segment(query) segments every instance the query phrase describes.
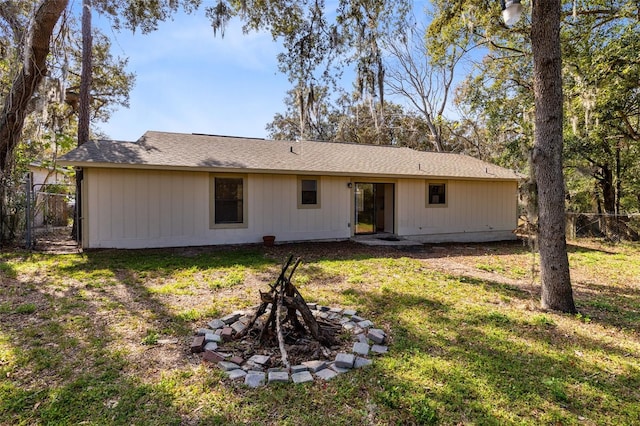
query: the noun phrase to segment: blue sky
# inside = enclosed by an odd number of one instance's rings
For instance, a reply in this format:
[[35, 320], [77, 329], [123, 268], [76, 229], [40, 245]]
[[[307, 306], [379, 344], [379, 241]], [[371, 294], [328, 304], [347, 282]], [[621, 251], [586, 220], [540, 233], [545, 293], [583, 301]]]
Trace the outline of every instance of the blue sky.
[[[92, 23], [112, 39], [112, 54], [129, 58], [128, 71], [136, 74], [135, 86], [130, 94], [130, 108], [119, 108], [107, 123], [95, 123], [98, 128], [109, 137], [119, 140], [137, 140], [146, 130], [192, 133], [202, 133], [251, 137], [266, 137], [265, 125], [273, 120], [275, 113], [285, 111], [284, 99], [291, 86], [286, 77], [278, 71], [276, 55], [282, 50], [280, 43], [274, 42], [267, 32], [243, 34], [240, 20], [231, 21], [223, 38], [219, 35], [215, 36], [202, 7], [193, 14], [178, 13], [173, 19], [159, 24], [159, 29], [149, 34], [112, 31], [110, 23], [96, 14]], [[421, 16], [428, 1], [414, 1], [416, 16]], [[348, 86], [352, 83], [347, 70], [342, 78]], [[334, 2], [328, 0], [327, 7], [335, 7]]]
[[243, 34], [239, 21], [231, 22], [222, 39], [219, 34], [215, 37], [203, 10], [190, 15], [180, 13], [171, 21], [161, 23], [157, 31], [145, 35], [128, 31], [114, 32], [106, 22], [98, 16], [94, 16], [94, 24], [113, 40], [113, 55], [129, 58], [128, 71], [136, 73], [136, 83], [130, 95], [130, 109], [122, 108], [114, 113], [108, 123], [95, 123], [105, 134], [117, 140], [136, 140], [147, 130], [193, 133], [202, 133], [254, 137], [266, 137], [265, 125], [272, 120], [275, 113], [284, 111], [283, 99], [290, 85], [284, 75], [278, 72], [276, 57], [281, 47], [266, 33]]

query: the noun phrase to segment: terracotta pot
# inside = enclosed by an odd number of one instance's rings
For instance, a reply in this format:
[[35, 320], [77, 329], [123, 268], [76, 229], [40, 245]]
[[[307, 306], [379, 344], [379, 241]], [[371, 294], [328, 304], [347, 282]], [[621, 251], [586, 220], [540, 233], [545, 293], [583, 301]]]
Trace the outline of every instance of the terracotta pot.
[[263, 240], [264, 246], [269, 247], [270, 247], [274, 246], [275, 236], [269, 235], [265, 236], [263, 236]]

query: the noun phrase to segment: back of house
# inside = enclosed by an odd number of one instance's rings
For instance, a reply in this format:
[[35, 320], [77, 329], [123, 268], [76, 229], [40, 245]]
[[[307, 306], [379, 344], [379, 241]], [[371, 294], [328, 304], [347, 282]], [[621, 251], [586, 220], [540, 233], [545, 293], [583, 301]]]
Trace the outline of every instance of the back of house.
[[422, 242], [476, 242], [514, 239], [517, 222], [518, 175], [512, 171], [464, 155], [418, 151], [401, 147], [307, 141], [281, 141], [196, 134], [183, 134], [148, 131], [136, 142], [101, 140], [88, 142], [62, 157], [59, 163], [83, 170], [80, 218], [83, 248], [142, 248], [257, 243], [265, 236], [275, 236], [276, 242], [343, 240], [365, 234], [380, 234]]

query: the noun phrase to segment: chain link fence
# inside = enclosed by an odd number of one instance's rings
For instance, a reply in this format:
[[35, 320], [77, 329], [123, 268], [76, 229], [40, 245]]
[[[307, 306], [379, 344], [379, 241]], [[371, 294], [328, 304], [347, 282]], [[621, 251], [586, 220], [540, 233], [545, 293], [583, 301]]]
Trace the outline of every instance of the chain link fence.
[[34, 248], [40, 239], [46, 240], [53, 236], [70, 235], [74, 213], [75, 201], [75, 186], [70, 184], [34, 184], [32, 173], [27, 173], [22, 182], [3, 185], [0, 195], [0, 246], [12, 244], [22, 246], [29, 249]]
[[574, 239], [588, 237], [603, 238], [615, 242], [624, 240], [631, 241], [636, 241], [640, 240], [640, 214], [604, 214], [568, 212], [566, 215], [567, 220], [566, 224], [567, 236], [570, 239]]

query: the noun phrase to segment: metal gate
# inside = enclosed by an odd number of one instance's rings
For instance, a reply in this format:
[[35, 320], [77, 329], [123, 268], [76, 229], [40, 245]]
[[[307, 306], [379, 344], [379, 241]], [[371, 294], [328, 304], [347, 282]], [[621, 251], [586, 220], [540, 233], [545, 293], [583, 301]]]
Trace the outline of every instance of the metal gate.
[[27, 172], [21, 182], [4, 181], [0, 193], [0, 247], [9, 244], [21, 245], [28, 249], [33, 249], [40, 238], [48, 238], [53, 234], [70, 234], [75, 208], [75, 185], [63, 183], [46, 184], [33, 182], [33, 173]]

